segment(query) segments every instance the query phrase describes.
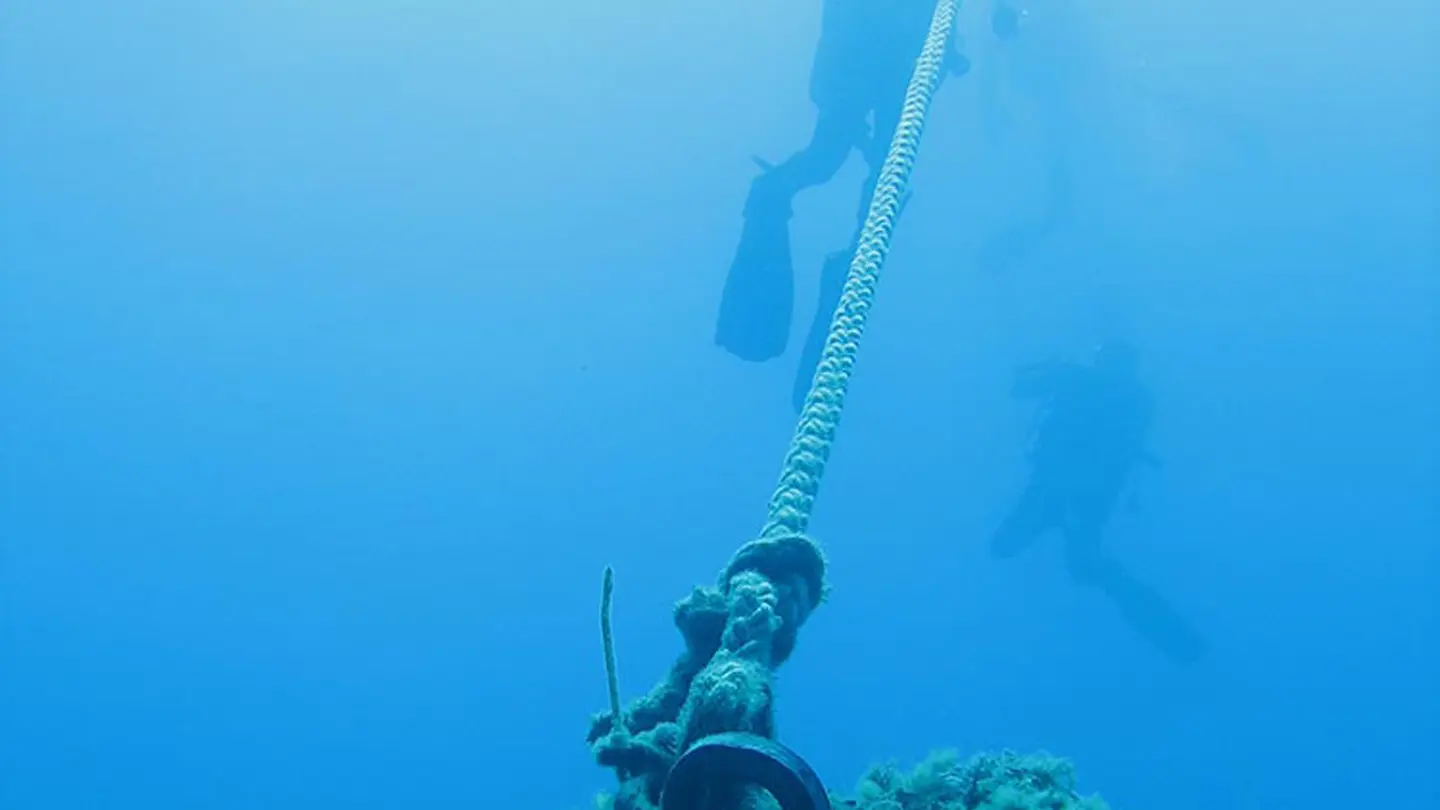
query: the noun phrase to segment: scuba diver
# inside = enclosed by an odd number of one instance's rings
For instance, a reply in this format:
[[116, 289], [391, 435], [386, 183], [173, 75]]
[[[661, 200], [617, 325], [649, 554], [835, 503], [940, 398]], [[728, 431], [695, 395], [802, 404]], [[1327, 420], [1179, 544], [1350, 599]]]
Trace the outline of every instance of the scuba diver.
[[[817, 111], [810, 143], [776, 166], [755, 158], [763, 172], [753, 180], [744, 208], [742, 235], [723, 290], [715, 333], [715, 343], [742, 360], [760, 363], [783, 355], [790, 333], [794, 291], [789, 229], [793, 200], [803, 190], [826, 183], [842, 168], [853, 150], [858, 150], [869, 168], [859, 214], [861, 222], [900, 117], [909, 81], [926, 36], [935, 6], [933, 0], [823, 0], [821, 32], [812, 67], [808, 93]], [[969, 63], [950, 42], [948, 72], [957, 76], [969, 71]], [[823, 289], [816, 318], [828, 325], [839, 295], [829, 302]]]
[[1053, 529], [1062, 534], [1066, 567], [1075, 583], [1098, 588], [1115, 603], [1131, 626], [1161, 651], [1178, 661], [1193, 662], [1203, 653], [1203, 640], [1161, 596], [1132, 576], [1100, 547], [1104, 529], [1137, 464], [1159, 467], [1159, 460], [1145, 448], [1152, 415], [1151, 396], [1139, 377], [1139, 352], [1124, 340], [1101, 343], [1089, 365], [1054, 360], [1020, 367], [1011, 392], [1014, 398], [1039, 402], [1038, 421], [1027, 453], [1031, 474], [1021, 497], [991, 539], [990, 552], [999, 559], [1015, 557]]
[[[1023, 99], [1030, 102], [1038, 130], [1044, 174], [1041, 210], [999, 229], [982, 243], [976, 260], [981, 270], [1001, 274], [1024, 262], [1035, 250], [1075, 221], [1075, 168], [1097, 161], [1082, 161], [1079, 151], [1088, 143], [1114, 144], [1122, 133], [1105, 129], [1127, 114], [1153, 118], [1179, 128], [1190, 138], [1207, 137], [1218, 157], [1238, 170], [1250, 171], [1267, 161], [1265, 144], [1250, 124], [1222, 105], [1145, 84], [1144, 60], [1121, 64], [1099, 46], [1085, 9], [1070, 0], [989, 0], [990, 52], [982, 57], [985, 67], [978, 76], [985, 134], [992, 142], [998, 140], [1009, 116], [1005, 107]], [[1123, 161], [1132, 165], [1138, 158], [1126, 153]]]
[[1000, 83], [1018, 85], [1036, 102], [1045, 162], [1045, 199], [1040, 214], [1017, 222], [988, 238], [980, 248], [978, 263], [983, 271], [1002, 272], [1021, 261], [1035, 248], [1070, 221], [1073, 209], [1072, 154], [1080, 87], [1087, 80], [1085, 54], [1077, 52], [1077, 27], [1060, 3], [1048, 3], [1040, 14], [1033, 16], [1020, 0], [991, 0], [990, 26], [995, 52], [980, 88], [987, 134], [992, 140], [998, 137], [1004, 115], [999, 108]]

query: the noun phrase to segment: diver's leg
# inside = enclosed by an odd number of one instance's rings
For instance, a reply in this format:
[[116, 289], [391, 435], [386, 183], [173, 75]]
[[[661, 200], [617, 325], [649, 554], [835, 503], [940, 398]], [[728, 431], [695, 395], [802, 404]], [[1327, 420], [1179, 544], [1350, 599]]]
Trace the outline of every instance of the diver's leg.
[[[891, 111], [883, 115], [876, 112], [875, 137], [861, 142], [861, 153], [868, 167], [867, 176], [860, 195], [855, 232], [846, 248], [828, 255], [822, 269], [815, 310], [792, 388], [792, 404], [797, 414], [801, 411], [819, 364], [829, 329], [842, 296], [851, 261], [855, 253], [869, 208], [894, 131], [897, 127], [904, 95], [888, 101], [879, 108]], [[902, 212], [909, 198], [908, 193], [899, 203]]]
[[789, 227], [794, 197], [803, 189], [826, 182], [837, 173], [858, 141], [857, 129], [865, 124], [863, 118], [821, 109], [810, 143], [778, 166], [770, 167], [753, 181], [746, 203], [741, 239], [725, 285], [715, 333], [715, 342], [741, 359], [759, 363], [779, 356], [785, 352], [791, 325], [794, 286]]
[[1090, 585], [1099, 584], [1105, 570], [1105, 559], [1101, 544], [1102, 531], [1098, 525], [1088, 521], [1066, 520], [1063, 530], [1065, 564], [1069, 574], [1076, 583]]
[[1017, 503], [991, 538], [990, 549], [991, 555], [1001, 559], [1014, 557], [1035, 543], [1044, 533], [1057, 525], [1057, 502], [1049, 488], [1032, 482], [1026, 489]]
[[1102, 540], [1124, 479], [1105, 469], [1102, 465], [1088, 470], [1069, 483], [1064, 494], [1062, 522], [1066, 566], [1073, 580], [1080, 584], [1100, 585], [1111, 565], [1102, 548]]
[[792, 390], [792, 404], [797, 414], [801, 413], [820, 362], [833, 318], [843, 293], [844, 286], [855, 247], [853, 242], [847, 249], [829, 254], [822, 267], [817, 304], [801, 355]]
[[1065, 558], [1068, 571], [1076, 583], [1095, 588], [1105, 595], [1118, 609], [1128, 625], [1156, 649], [1178, 662], [1191, 663], [1199, 659], [1205, 651], [1205, 640], [1198, 630], [1160, 592], [1134, 576], [1121, 564], [1102, 550], [1101, 539], [1104, 523], [1101, 519], [1069, 519], [1065, 528]]
[[1072, 218], [1074, 209], [1073, 156], [1074, 123], [1066, 111], [1065, 99], [1052, 101], [1053, 108], [1041, 110], [1044, 143], [1045, 179], [1043, 208], [1038, 215], [1017, 221], [988, 238], [982, 245], [978, 260], [981, 267], [990, 272], [1003, 272], [1022, 262], [1056, 233], [1068, 225]]
[[864, 132], [865, 122], [863, 113], [848, 109], [822, 109], [818, 111], [814, 130], [807, 145], [757, 179], [757, 185], [762, 183], [769, 188], [792, 197], [804, 189], [825, 183], [837, 174], [848, 158], [851, 150], [859, 144]]
[[792, 404], [797, 414], [801, 412], [819, 364], [834, 315], [840, 301], [851, 261], [855, 251], [878, 177], [883, 153], [877, 160], [872, 141], [861, 139], [858, 145], [869, 169], [860, 199], [855, 232], [846, 248], [829, 254], [823, 264], [817, 294], [817, 301], [792, 388]]
[[853, 122], [821, 112], [810, 144], [778, 166], [771, 167], [753, 181], [746, 203], [741, 238], [725, 283], [715, 330], [715, 343], [742, 360], [764, 362], [784, 354], [791, 328], [794, 280], [789, 232], [793, 198], [801, 189], [827, 181], [842, 166], [854, 144]]
[[902, 115], [909, 73], [891, 75], [889, 81], [881, 83], [873, 104], [873, 135], [865, 141], [861, 151], [868, 168], [865, 184], [862, 190], [858, 214], [857, 229], [862, 226], [868, 211], [869, 205]]
[[1038, 216], [1020, 220], [989, 237], [982, 245], [978, 260], [981, 268], [989, 272], [1003, 272], [1021, 262], [1070, 221], [1073, 209], [1073, 196], [1070, 166], [1065, 151], [1048, 155], [1044, 208]]

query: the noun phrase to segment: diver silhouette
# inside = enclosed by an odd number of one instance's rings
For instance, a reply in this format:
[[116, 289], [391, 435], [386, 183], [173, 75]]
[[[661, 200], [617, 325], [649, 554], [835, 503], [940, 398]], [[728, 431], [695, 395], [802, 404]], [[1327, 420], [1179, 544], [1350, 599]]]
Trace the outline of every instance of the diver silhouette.
[[[812, 67], [808, 94], [817, 111], [810, 143], [776, 166], [756, 158], [762, 172], [753, 180], [743, 211], [744, 221], [740, 241], [725, 283], [715, 331], [715, 343], [742, 360], [760, 363], [783, 355], [788, 342], [794, 302], [794, 281], [789, 232], [793, 200], [803, 190], [829, 182], [857, 149], [869, 168], [862, 199], [861, 220], [902, 111], [907, 86], [925, 39], [934, 9], [934, 0], [823, 0], [821, 32]], [[947, 73], [963, 76], [970, 64], [951, 41]], [[824, 290], [818, 314], [827, 325], [835, 305], [826, 308]]]
[[[1093, 132], [1111, 117], [1116, 103], [1125, 109], [1143, 109], [1192, 133], [1206, 133], [1219, 139], [1237, 168], [1252, 169], [1266, 161], [1265, 145], [1251, 126], [1232, 111], [1176, 91], [1144, 86], [1134, 65], [1117, 72], [1113, 58], [1096, 42], [1084, 9], [1077, 3], [1022, 0], [990, 0], [988, 51], [982, 58], [985, 68], [977, 73], [985, 132], [990, 141], [998, 140], [1005, 125], [1008, 103], [1025, 99], [1032, 104], [1045, 178], [1041, 210], [998, 229], [981, 244], [976, 262], [981, 270], [1001, 274], [1023, 263], [1037, 249], [1076, 220], [1075, 168], [1083, 164], [1079, 151], [1084, 140], [1113, 141], [1112, 135]], [[1002, 85], [1010, 96], [1002, 103]]]
[[1003, 272], [1026, 258], [1033, 250], [1071, 221], [1073, 210], [1072, 156], [1081, 87], [1088, 79], [1088, 65], [1071, 12], [1055, 4], [1045, 4], [1036, 23], [1021, 0], [992, 0], [989, 19], [995, 52], [981, 89], [987, 135], [993, 140], [998, 137], [1003, 117], [998, 105], [998, 85], [1002, 80], [1018, 87], [1035, 102], [1045, 166], [1045, 195], [1042, 209], [1037, 215], [1019, 220], [989, 237], [980, 248], [977, 265], [987, 272]]
[[990, 552], [997, 558], [1015, 557], [1053, 529], [1062, 533], [1066, 566], [1074, 582], [1099, 589], [1119, 608], [1126, 621], [1147, 641], [1173, 659], [1191, 663], [1203, 654], [1204, 641], [1162, 596], [1130, 574], [1100, 547], [1104, 529], [1136, 465], [1161, 463], [1145, 446], [1152, 415], [1152, 398], [1139, 377], [1139, 354], [1133, 346], [1120, 340], [1101, 344], [1089, 365], [1054, 360], [1020, 367], [1011, 393], [1014, 398], [1039, 402], [1038, 422], [1027, 454], [1031, 473], [1021, 497], [991, 539]]

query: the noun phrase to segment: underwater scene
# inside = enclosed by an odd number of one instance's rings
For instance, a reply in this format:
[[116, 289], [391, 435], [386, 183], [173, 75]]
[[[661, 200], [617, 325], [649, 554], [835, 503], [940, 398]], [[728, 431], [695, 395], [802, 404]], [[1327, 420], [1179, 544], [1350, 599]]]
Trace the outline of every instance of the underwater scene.
[[727, 3], [455, 0], [11, 0], [0, 5], [0, 810], [265, 810], [467, 808], [566, 810], [1435, 810], [1440, 801], [1440, 7], [1428, 0], [1242, 3], [1235, 0], [733, 0]]

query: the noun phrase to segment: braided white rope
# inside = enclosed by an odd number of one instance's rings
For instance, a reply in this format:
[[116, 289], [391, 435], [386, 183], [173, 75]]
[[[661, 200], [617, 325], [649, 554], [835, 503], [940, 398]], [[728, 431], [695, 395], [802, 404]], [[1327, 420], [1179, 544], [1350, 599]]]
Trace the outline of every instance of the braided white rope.
[[783, 464], [779, 483], [771, 498], [762, 537], [805, 533], [843, 408], [844, 398], [881, 271], [888, 254], [901, 200], [909, 182], [931, 101], [946, 68], [945, 60], [959, 0], [938, 0], [926, 40], [907, 89], [901, 116], [879, 176], [837, 309], [793, 438]]

